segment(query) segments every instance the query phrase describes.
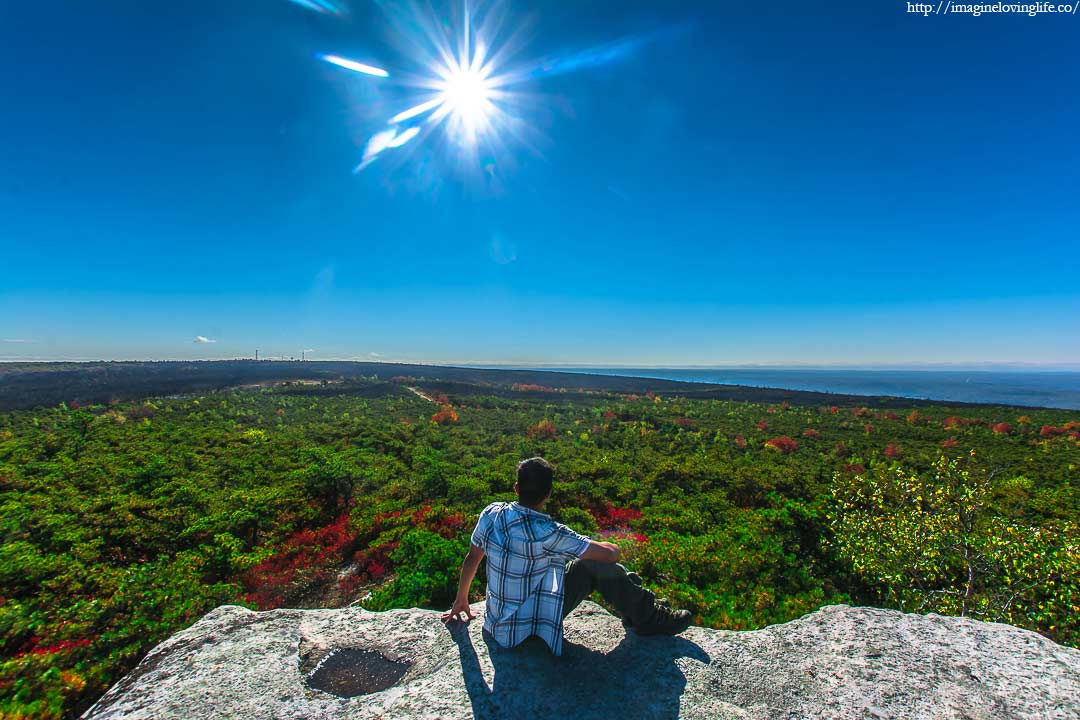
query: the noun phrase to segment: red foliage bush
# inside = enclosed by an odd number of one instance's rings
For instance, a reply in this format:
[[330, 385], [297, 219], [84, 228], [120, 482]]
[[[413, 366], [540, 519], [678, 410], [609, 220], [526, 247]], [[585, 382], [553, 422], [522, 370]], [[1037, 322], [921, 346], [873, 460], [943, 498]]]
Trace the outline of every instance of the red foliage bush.
[[944, 448], [953, 448], [958, 447], [960, 443], [957, 439], [953, 438], [948, 438], [940, 442], [940, 446]]
[[828, 411], [832, 414], [838, 414], [839, 412], [839, 407], [837, 406], [830, 406]]
[[737, 434], [734, 439], [735, 444], [740, 448], [744, 448], [747, 446], [747, 442], [744, 436], [740, 434]]
[[885, 456], [892, 459], [900, 457], [902, 453], [900, 446], [896, 443], [889, 443], [886, 447], [884, 451]]
[[512, 386], [512, 390], [517, 391], [548, 392], [554, 391], [552, 388], [537, 384], [527, 383], [514, 383]]
[[872, 433], [873, 429], [873, 428], [872, 424], [868, 423], [867, 422], [864, 426], [864, 433], [868, 435]]
[[1008, 423], [1003, 422], [992, 425], [992, 431], [996, 434], [1005, 434], [1007, 435], [1012, 433], [1012, 426]]
[[1045, 437], [1054, 437], [1063, 435], [1067, 432], [1065, 427], [1058, 427], [1050, 425], [1043, 425], [1040, 431], [1040, 436]]
[[[388, 531], [422, 528], [448, 538], [458, 537], [468, 529], [469, 520], [464, 513], [426, 506], [414, 510], [379, 513], [360, 531], [351, 526], [347, 512], [325, 527], [298, 531], [285, 542], [282, 550], [250, 570], [243, 578], [248, 593], [245, 598], [260, 609], [270, 609], [283, 605], [292, 592], [303, 585], [333, 580], [339, 567], [352, 549], [374, 541]], [[339, 581], [339, 588], [350, 593], [360, 584], [381, 579], [391, 570], [393, 564], [389, 557], [399, 544], [396, 539], [371, 545], [355, 552], [352, 556], [358, 567], [357, 572]]]
[[618, 508], [608, 504], [598, 509], [594, 508], [589, 510], [595, 519], [600, 530], [611, 530], [629, 527], [630, 522], [643, 517], [640, 511], [628, 508]]
[[849, 472], [857, 474], [860, 473], [865, 472], [865, 466], [861, 464], [848, 464], [843, 467], [844, 472]]
[[[14, 657], [18, 658], [28, 654], [40, 656], [51, 655], [83, 647], [88, 647], [91, 643], [89, 637], [75, 640], [64, 640], [49, 646], [41, 647], [33, 647], [27, 651], [20, 652]], [[30, 639], [35, 644], [40, 640], [35, 637]]]
[[540, 439], [555, 439], [557, 435], [557, 429], [552, 421], [544, 420], [527, 430], [527, 436], [531, 438]]
[[682, 428], [691, 428], [696, 427], [697, 424], [696, 421], [690, 418], [680, 417], [675, 420], [676, 425]]
[[787, 436], [781, 436], [769, 440], [765, 443], [765, 447], [773, 449], [778, 451], [782, 454], [789, 454], [795, 452], [798, 448], [797, 442], [793, 439]]
[[850, 449], [842, 442], [838, 442], [835, 446], [834, 450], [834, 454], [839, 458], [843, 458], [848, 457], [851, 453]]
[[811, 438], [815, 438], [820, 436], [820, 432], [816, 430], [811, 428], [803, 429], [802, 436], [804, 437]]
[[338, 584], [341, 591], [346, 597], [353, 595], [356, 591], [364, 582], [364, 578], [357, 574], [351, 574], [339, 579]]
[[343, 549], [355, 541], [355, 535], [348, 525], [349, 515], [345, 512], [328, 525], [317, 529], [305, 529], [293, 534], [284, 544], [283, 550], [258, 564], [247, 573], [244, 580], [249, 592], [245, 599], [260, 609], [269, 609], [282, 605], [287, 594], [298, 579], [325, 580], [332, 571], [330, 566], [339, 559]]
[[614, 419], [619, 416], [614, 412], [609, 410], [603, 413], [603, 419]]
[[768, 423], [764, 420], [760, 420], [756, 425], [758, 430], [764, 431], [768, 429]]
[[354, 560], [359, 568], [357, 574], [358, 582], [369, 581], [377, 581], [383, 578], [392, 566], [392, 562], [389, 558], [390, 553], [397, 549], [399, 542], [393, 541], [374, 546], [358, 551], [354, 555]]

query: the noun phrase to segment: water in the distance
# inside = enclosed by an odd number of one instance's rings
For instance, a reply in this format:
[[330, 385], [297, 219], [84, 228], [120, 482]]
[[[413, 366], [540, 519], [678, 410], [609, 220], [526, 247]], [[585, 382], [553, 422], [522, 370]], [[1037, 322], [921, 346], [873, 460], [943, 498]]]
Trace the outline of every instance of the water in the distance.
[[875, 396], [881, 395], [963, 402], [1080, 409], [1080, 371], [1005, 371], [921, 370], [817, 369], [741, 368], [679, 369], [645, 368], [529, 368], [531, 369], [654, 378], [690, 382], [701, 382]]

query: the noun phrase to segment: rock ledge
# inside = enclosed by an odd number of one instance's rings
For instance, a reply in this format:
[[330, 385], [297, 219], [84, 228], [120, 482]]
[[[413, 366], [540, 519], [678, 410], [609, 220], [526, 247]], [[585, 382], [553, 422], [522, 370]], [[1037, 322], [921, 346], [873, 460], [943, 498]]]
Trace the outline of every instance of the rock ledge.
[[828, 606], [795, 621], [748, 633], [694, 628], [677, 638], [643, 638], [625, 633], [618, 619], [588, 601], [567, 618], [565, 655], [554, 659], [539, 641], [506, 651], [485, 639], [481, 631], [483, 604], [474, 605], [475, 621], [446, 628], [435, 611], [410, 609], [376, 613], [356, 608], [255, 612], [236, 606], [221, 606], [156, 648], [83, 716], [89, 719], [133, 718], [198, 720], [205, 718], [512, 718], [516, 717], [595, 718], [786, 718], [986, 718], [1080, 718], [1080, 651], [1058, 645], [1035, 633], [1008, 626], [934, 615], [923, 616], [878, 609]]

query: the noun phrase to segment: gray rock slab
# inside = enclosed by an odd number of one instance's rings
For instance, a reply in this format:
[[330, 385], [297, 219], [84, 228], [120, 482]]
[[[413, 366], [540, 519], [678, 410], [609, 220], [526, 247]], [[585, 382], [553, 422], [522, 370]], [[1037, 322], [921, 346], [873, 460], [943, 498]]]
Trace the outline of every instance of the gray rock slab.
[[[564, 656], [555, 659], [541, 642], [531, 640], [515, 649], [502, 649], [482, 633], [483, 603], [474, 605], [475, 621], [445, 626], [434, 611], [411, 609], [376, 613], [357, 608], [255, 612], [236, 606], [221, 606], [153, 650], [83, 716], [89, 720], [128, 718], [200, 720], [214, 718], [276, 719], [523, 718], [542, 717], [627, 720], [631, 718], [758, 719], [851, 718], [1000, 720], [1014, 718], [1075, 720], [1080, 717], [1080, 651], [1061, 646], [1035, 633], [1010, 626], [966, 619], [832, 605], [791, 622], [745, 633], [693, 627], [679, 637], [641, 637], [625, 632], [619, 620], [594, 603], [586, 602], [566, 619]], [[393, 684], [366, 694], [344, 697], [381, 679]], [[323, 690], [308, 685], [319, 668]]]

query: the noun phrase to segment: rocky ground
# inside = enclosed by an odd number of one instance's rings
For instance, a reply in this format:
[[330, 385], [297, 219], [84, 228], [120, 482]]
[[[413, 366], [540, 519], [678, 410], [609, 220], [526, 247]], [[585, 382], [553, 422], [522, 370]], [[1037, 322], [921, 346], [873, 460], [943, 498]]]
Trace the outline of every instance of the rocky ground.
[[444, 626], [436, 612], [416, 609], [375, 613], [356, 608], [254, 612], [235, 606], [220, 607], [152, 651], [136, 669], [111, 689], [84, 717], [198, 720], [202, 718], [500, 718], [541, 717], [627, 720], [631, 718], [771, 719], [836, 718], [1074, 719], [1080, 716], [1080, 651], [1057, 645], [1037, 634], [1009, 626], [933, 615], [923, 616], [878, 609], [830, 606], [791, 622], [749, 633], [694, 628], [675, 638], [639, 637], [625, 632], [619, 620], [588, 601], [566, 619], [566, 647], [562, 658], [552, 657], [538, 640], [509, 651], [497, 647], [481, 633], [483, 604], [473, 606], [478, 618], [467, 625]]

